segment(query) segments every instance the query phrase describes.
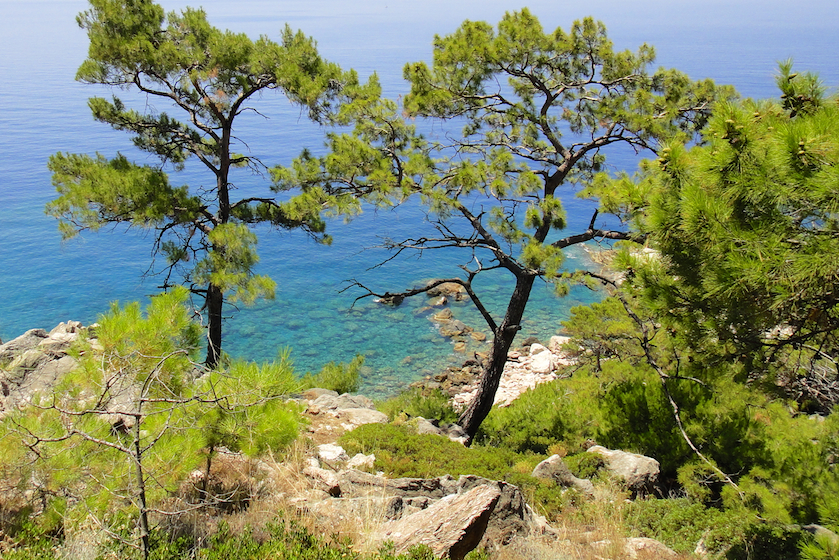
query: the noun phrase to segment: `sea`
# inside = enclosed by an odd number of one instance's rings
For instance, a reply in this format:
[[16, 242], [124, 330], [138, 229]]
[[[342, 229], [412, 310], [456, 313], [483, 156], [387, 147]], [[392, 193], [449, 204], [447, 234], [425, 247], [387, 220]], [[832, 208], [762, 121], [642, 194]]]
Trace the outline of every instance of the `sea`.
[[[707, 78], [735, 86], [744, 97], [777, 97], [774, 81], [779, 60], [794, 59], [796, 70], [817, 72], [831, 92], [839, 83], [839, 12], [835, 0], [590, 0], [584, 3], [559, 0], [364, 0], [238, 0], [160, 1], [166, 11], [201, 6], [214, 27], [277, 40], [286, 24], [316, 39], [322, 57], [358, 71], [363, 79], [376, 72], [387, 96], [398, 99], [409, 91], [401, 73], [405, 63], [431, 59], [433, 38], [453, 32], [465, 19], [497, 23], [505, 12], [528, 7], [547, 30], [568, 29], [573, 21], [589, 15], [604, 22], [616, 49], [634, 49], [645, 42], [656, 47], [657, 65], [678, 68], [696, 79]], [[44, 206], [56, 195], [45, 163], [55, 152], [125, 154], [140, 164], [156, 162], [132, 147], [130, 137], [93, 120], [86, 104], [88, 97], [112, 95], [106, 88], [74, 82], [75, 71], [86, 56], [87, 38], [74, 19], [88, 4], [79, 0], [0, 0], [0, 339], [6, 341], [36, 327], [50, 329], [62, 321], [94, 322], [116, 302], [144, 301], [159, 291], [151, 235], [141, 229], [120, 227], [88, 232], [62, 242], [55, 219], [45, 215]], [[452, 251], [404, 254], [395, 259], [381, 247], [384, 238], [409, 238], [429, 230], [423, 207], [410, 203], [391, 209], [368, 208], [353, 220], [331, 219], [327, 228], [334, 240], [330, 246], [319, 245], [301, 233], [258, 228], [259, 270], [277, 281], [276, 299], [229, 310], [223, 349], [235, 357], [267, 362], [288, 351], [298, 373], [316, 372], [327, 363], [365, 355], [362, 391], [383, 398], [415, 380], [462, 362], [479, 347], [456, 353], [452, 341], [441, 336], [430, 315], [426, 298], [408, 299], [399, 307], [383, 306], [351, 286], [357, 280], [379, 292], [403, 290], [435, 278], [456, 276], [472, 257]], [[304, 149], [322, 150], [325, 131], [310, 123], [303, 112], [278, 95], [265, 94], [253, 104], [260, 110], [244, 117], [236, 131], [250, 152], [268, 165], [286, 165]], [[536, 286], [520, 336], [545, 340], [560, 332], [571, 307], [599, 300], [603, 294], [579, 286], [560, 299], [548, 284]], [[500, 273], [483, 278], [476, 288], [493, 313], [501, 314], [512, 287], [511, 278]], [[569, 217], [568, 234], [586, 226], [596, 203], [574, 197], [574, 185], [562, 194]], [[270, 182], [264, 174], [241, 173], [233, 179], [238, 189], [264, 193]], [[481, 332], [490, 334], [471, 304], [452, 303], [454, 316]], [[212, 180], [194, 165], [171, 179], [198, 188]], [[577, 246], [566, 254], [567, 268], [592, 266], [586, 250]], [[613, 171], [634, 170], [638, 157], [620, 152], [608, 161]], [[139, 100], [155, 110], [167, 110], [152, 100]], [[436, 122], [429, 130], [445, 135], [444, 126]]]

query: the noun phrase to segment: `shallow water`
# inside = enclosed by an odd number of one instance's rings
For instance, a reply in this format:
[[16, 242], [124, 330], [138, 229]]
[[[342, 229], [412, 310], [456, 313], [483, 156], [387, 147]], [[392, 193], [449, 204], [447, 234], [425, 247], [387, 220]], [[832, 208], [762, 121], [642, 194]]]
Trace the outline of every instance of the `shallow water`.
[[[157, 279], [143, 277], [151, 263], [151, 242], [138, 231], [100, 231], [61, 243], [54, 220], [44, 215], [43, 206], [54, 196], [45, 160], [55, 151], [136, 155], [127, 137], [91, 120], [85, 99], [108, 92], [72, 81], [86, 50], [86, 38], [73, 19], [87, 4], [76, 0], [54, 1], [0, 0], [0, 165], [3, 171], [0, 187], [0, 293], [0, 338], [7, 340], [32, 327], [50, 328], [62, 320], [95, 321], [111, 302], [140, 299], [157, 291]], [[316, 370], [329, 360], [348, 360], [357, 353], [366, 355], [366, 392], [385, 394], [416, 378], [463, 359], [430, 323], [423, 299], [408, 300], [399, 308], [384, 308], [367, 299], [353, 305], [357, 291], [340, 292], [351, 278], [361, 279], [380, 290], [397, 290], [434, 277], [455, 275], [466, 256], [439, 254], [402, 259], [377, 270], [367, 270], [387, 255], [374, 247], [383, 231], [394, 237], [417, 233], [425, 221], [420, 208], [408, 204], [395, 211], [369, 211], [349, 223], [331, 222], [332, 246], [318, 246], [301, 234], [260, 230], [261, 271], [278, 281], [277, 299], [234, 312], [226, 327], [226, 351], [253, 359], [270, 359], [288, 345], [299, 371]], [[818, 71], [829, 86], [839, 83], [835, 32], [839, 18], [831, 2], [645, 2], [593, 1], [586, 4], [539, 1], [528, 4], [548, 30], [589, 14], [605, 22], [618, 48], [633, 48], [645, 41], [656, 46], [660, 65], [677, 67], [695, 78], [710, 77], [721, 83], [733, 83], [745, 96], [774, 96], [773, 75], [778, 61], [792, 56], [800, 69]], [[451, 32], [466, 18], [496, 22], [505, 10], [518, 9], [518, 2], [343, 2], [209, 1], [202, 2], [213, 25], [275, 39], [284, 22], [315, 37], [325, 58], [356, 68], [363, 77], [377, 71], [389, 96], [407, 93], [400, 72], [404, 63], [429, 58], [432, 36]], [[251, 149], [269, 164], [289, 162], [304, 147], [319, 149], [323, 134], [284, 100], [266, 98], [259, 102], [270, 121], [252, 116], [239, 131]], [[544, 285], [535, 292], [521, 336], [547, 337], [557, 332], [570, 306], [595, 300], [599, 295], [582, 288], [559, 300]], [[501, 274], [480, 286], [493, 309], [500, 309], [511, 286]], [[572, 228], [587, 223], [592, 204], [571, 198], [566, 203]], [[480, 328], [480, 316], [463, 303], [454, 310], [466, 323]], [[246, 175], [236, 178], [241, 189], [265, 188], [264, 178]], [[569, 252], [569, 266], [585, 265], [585, 255], [578, 250]], [[202, 177], [189, 169], [177, 182], [200, 184]], [[187, 2], [161, 2], [168, 10], [183, 7]], [[634, 166], [633, 157], [616, 159], [620, 167]]]

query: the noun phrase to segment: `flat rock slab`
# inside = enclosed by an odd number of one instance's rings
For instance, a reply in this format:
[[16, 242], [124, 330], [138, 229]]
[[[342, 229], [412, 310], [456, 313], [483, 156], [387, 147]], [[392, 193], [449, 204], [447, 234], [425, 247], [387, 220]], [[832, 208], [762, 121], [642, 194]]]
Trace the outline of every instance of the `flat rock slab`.
[[383, 525], [376, 539], [380, 542], [392, 541], [398, 553], [404, 552], [417, 545], [428, 545], [438, 557], [460, 560], [478, 545], [483, 537], [491, 514], [502, 493], [497, 488], [489, 485], [481, 485], [461, 494], [446, 496], [427, 508], [392, 522]]

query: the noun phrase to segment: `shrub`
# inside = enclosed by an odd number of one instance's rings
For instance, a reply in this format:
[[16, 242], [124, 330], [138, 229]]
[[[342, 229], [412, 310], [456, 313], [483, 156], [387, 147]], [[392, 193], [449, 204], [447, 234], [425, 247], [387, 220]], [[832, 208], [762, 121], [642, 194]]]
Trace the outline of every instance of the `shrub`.
[[412, 387], [379, 404], [377, 408], [388, 415], [391, 421], [403, 414], [412, 417], [421, 417], [427, 419], [436, 419], [443, 423], [451, 423], [457, 420], [458, 415], [453, 408], [448, 395], [439, 389], [426, 389], [418, 387]]
[[376, 457], [375, 468], [395, 477], [433, 477], [448, 474], [455, 476], [462, 474], [472, 474], [496, 480], [502, 479], [522, 459], [521, 455], [505, 449], [477, 447], [467, 448], [444, 437], [430, 434], [419, 434], [407, 427], [390, 424], [368, 424], [342, 435], [339, 442], [350, 455], [357, 453], [374, 453]]
[[314, 375], [308, 373], [301, 379], [301, 383], [304, 388], [309, 388], [316, 387], [337, 391], [339, 394], [357, 392], [361, 383], [361, 371], [364, 361], [364, 357], [358, 354], [349, 364], [343, 363], [331, 362], [325, 365], [319, 373]]
[[595, 419], [592, 413], [596, 408], [593, 404], [577, 398], [578, 391], [584, 394], [590, 390], [574, 378], [541, 384], [524, 393], [508, 407], [494, 408], [482, 425], [475, 441], [485, 445], [512, 450], [521, 453], [528, 452], [546, 455], [549, 447], [560, 442], [565, 442], [565, 448], [572, 452], [581, 449], [583, 442], [594, 434]]
[[601, 456], [593, 453], [585, 452], [563, 458], [564, 462], [574, 476], [581, 478], [589, 479], [593, 478], [605, 468], [605, 462]]
[[798, 558], [796, 548], [800, 534], [798, 530], [778, 524], [768, 523], [740, 510], [722, 510], [705, 506], [688, 498], [638, 500], [629, 504], [625, 517], [627, 526], [633, 533], [660, 540], [678, 552], [692, 552], [701, 540], [711, 555], [721, 555], [730, 560], [744, 560], [754, 558], [769, 558], [777, 560]]

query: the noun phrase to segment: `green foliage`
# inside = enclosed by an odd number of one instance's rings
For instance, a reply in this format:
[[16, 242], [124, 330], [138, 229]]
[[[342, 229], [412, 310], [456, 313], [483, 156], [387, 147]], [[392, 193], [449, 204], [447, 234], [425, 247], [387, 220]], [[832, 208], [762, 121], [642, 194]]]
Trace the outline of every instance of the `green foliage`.
[[364, 356], [358, 355], [348, 363], [342, 363], [330, 362], [324, 366], [318, 374], [314, 375], [307, 373], [301, 380], [301, 385], [308, 388], [317, 387], [336, 391], [340, 394], [356, 392], [360, 386], [361, 380], [361, 371], [364, 361]]
[[553, 520], [579, 497], [573, 492], [566, 493], [552, 481], [547, 481], [534, 478], [530, 475], [535, 467], [546, 456], [530, 454], [516, 453], [506, 447], [474, 445], [470, 448], [436, 435], [417, 433], [407, 425], [381, 424], [369, 424], [342, 435], [339, 442], [349, 454], [360, 453], [376, 455], [375, 469], [384, 471], [389, 477], [414, 477], [429, 478], [448, 474], [455, 477], [466, 474], [479, 476], [492, 480], [503, 480], [519, 487], [528, 499], [528, 503]]
[[224, 370], [212, 371], [202, 377], [196, 387], [196, 393], [210, 395], [223, 399], [223, 406], [213, 406], [202, 412], [197, 420], [200, 436], [206, 449], [213, 450], [223, 446], [232, 451], [240, 451], [252, 456], [257, 456], [269, 450], [277, 451], [286, 448], [297, 436], [300, 423], [300, 410], [292, 403], [286, 403], [284, 398], [300, 389], [287, 352], [282, 354], [277, 362], [262, 364], [237, 360], [230, 363]]
[[797, 559], [796, 545], [801, 535], [796, 529], [761, 521], [754, 516], [744, 515], [738, 511], [710, 508], [686, 498], [673, 498], [665, 500], [651, 499], [633, 501], [626, 511], [626, 522], [631, 531], [635, 534], [660, 540], [678, 552], [691, 553], [701, 540], [710, 554], [733, 560], [754, 558]]
[[[152, 532], [150, 560], [263, 560], [279, 558], [286, 560], [432, 560], [436, 557], [428, 546], [417, 546], [402, 554], [395, 553], [392, 546], [385, 545], [377, 552], [363, 554], [354, 550], [351, 542], [341, 537], [315, 534], [293, 520], [276, 519], [255, 530], [249, 528], [234, 533], [224, 521], [220, 521], [218, 529], [202, 547], [198, 548], [188, 539], [183, 538], [173, 539], [158, 529]], [[4, 559], [15, 560], [55, 560], [65, 557], [60, 549], [61, 541], [50, 538], [35, 529], [23, 535], [18, 546], [4, 552]], [[118, 541], [112, 541], [100, 547], [100, 558], [138, 559], [138, 551]], [[487, 554], [481, 551], [473, 551], [466, 556], [467, 560], [487, 560]]]
[[596, 477], [603, 470], [605, 463], [602, 457], [594, 453], [580, 453], [563, 458], [563, 461], [575, 477], [589, 479]]
[[568, 451], [581, 450], [585, 439], [594, 435], [596, 418], [592, 414], [592, 409], [577, 405], [576, 392], [581, 388], [574, 380], [571, 384], [564, 382], [544, 383], [524, 393], [509, 406], [502, 408], [494, 408], [482, 425], [476, 441], [482, 445], [512, 450], [519, 453], [529, 452], [541, 454], [547, 453], [550, 446], [557, 443], [564, 443]]
[[403, 415], [409, 417], [419, 417], [438, 420], [442, 423], [452, 423], [457, 419], [458, 415], [453, 408], [449, 396], [440, 389], [429, 390], [417, 387], [411, 387], [377, 405], [378, 410], [387, 414], [391, 421]]
[[[676, 135], [692, 137], [705, 124], [708, 108], [715, 99], [734, 95], [729, 88], [717, 88], [710, 82], [696, 83], [674, 70], [648, 71], [654, 59], [653, 48], [643, 44], [636, 52], [614, 50], [603, 25], [589, 18], [574, 22], [569, 30], [545, 31], [527, 8], [505, 14], [495, 29], [486, 22], [465, 21], [453, 34], [435, 37], [432, 62], [407, 63], [402, 72], [411, 85], [411, 93], [404, 98], [404, 115], [391, 100], [379, 100], [377, 94], [358, 96], [342, 106], [337, 121], [351, 129], [328, 135], [328, 153], [316, 162], [307, 151], [288, 169], [275, 172], [281, 182], [299, 182], [312, 186], [345, 185], [379, 205], [396, 205], [413, 195], [419, 195], [440, 235], [387, 242], [396, 252], [460, 247], [469, 252], [463, 280], [468, 287], [482, 271], [504, 269], [515, 286], [502, 319], [487, 311], [474, 289], [469, 293], [491, 330], [498, 333], [486, 371], [493, 379], [501, 376], [504, 359], [518, 329], [537, 276], [556, 283], [558, 294], [568, 290], [566, 279], [560, 272], [564, 248], [596, 237], [627, 238], [623, 232], [595, 232], [597, 213], [585, 233], [565, 235], [566, 222], [560, 189], [587, 185], [604, 165], [612, 144], [630, 145], [637, 150], [652, 149], [662, 140]], [[459, 134], [448, 134], [438, 142], [420, 136], [409, 118], [441, 119], [462, 127]], [[490, 391], [480, 390], [473, 406], [461, 421], [470, 438], [474, 437], [494, 398]]]
[[[791, 73], [791, 63], [783, 63], [778, 78], [783, 100], [743, 101], [718, 104], [698, 145], [677, 140], [664, 144], [657, 161], [645, 162], [636, 178], [603, 179], [603, 193], [612, 186], [628, 198], [633, 187], [640, 195], [632, 199], [636, 225], [663, 257], [636, 262], [627, 271], [658, 323], [678, 334], [695, 359], [707, 363], [723, 361], [740, 368], [741, 382], [747, 378], [764, 383], [763, 390], [790, 396], [812, 411], [827, 413], [833, 404], [820, 396], [819, 383], [835, 383], [835, 359], [839, 326], [839, 300], [836, 295], [837, 216], [839, 205], [835, 187], [839, 165], [839, 110], [835, 98], [827, 99], [815, 75]], [[638, 219], [640, 207], [646, 212]]]
[[[261, 297], [273, 297], [275, 283], [254, 271], [258, 260], [255, 234], [248, 228], [258, 222], [281, 228], [300, 228], [321, 241], [328, 242], [321, 210], [334, 204], [329, 191], [303, 186], [293, 197], [275, 192], [239, 199], [234, 198], [233, 175], [239, 168], [264, 169], [262, 162], [247, 155], [247, 144], [232, 132], [237, 116], [252, 109], [260, 95], [276, 89], [294, 104], [307, 108], [311, 119], [322, 123], [336, 116], [339, 92], [363, 91], [354, 72], [346, 72], [319, 57], [314, 40], [285, 27], [278, 42], [217, 29], [210, 25], [203, 10], [190, 8], [168, 13], [151, 0], [90, 0], [90, 8], [77, 16], [78, 25], [88, 33], [88, 57], [77, 70], [77, 81], [131, 90], [152, 101], [137, 111], [118, 98], [90, 98], [89, 105], [95, 119], [131, 135], [134, 146], [158, 159], [159, 163], [134, 164], [124, 156], [54, 154], [48, 163], [58, 195], [46, 208], [47, 213], [57, 218], [63, 237], [71, 237], [84, 230], [119, 224], [154, 231], [154, 251], [167, 257], [161, 271], [168, 278], [181, 276], [185, 285], [194, 285], [194, 294], [205, 297], [209, 330], [207, 364], [215, 367], [221, 358], [223, 306], [226, 298], [248, 304]], [[166, 171], [180, 172], [191, 158], [207, 169], [207, 178], [199, 187], [173, 186]], [[340, 211], [351, 211], [358, 206], [347, 196], [333, 206]]]
[[502, 479], [523, 457], [509, 450], [478, 446], [467, 448], [460, 444], [439, 436], [428, 434], [419, 434], [407, 427], [390, 424], [372, 424], [362, 426], [341, 436], [339, 442], [349, 454], [360, 453], [374, 453], [376, 457], [375, 468], [393, 477], [432, 477], [444, 475], [472, 474], [496, 480]]
[[799, 546], [801, 560], [835, 560], [839, 559], [839, 542], [832, 535], [816, 534], [816, 535], [802, 539]]
[[[184, 304], [189, 293], [183, 288], [153, 298], [144, 312], [137, 303], [113, 307], [96, 328], [97, 339], [83, 340], [76, 350], [80, 367], [60, 380], [52, 395], [41, 395], [40, 404], [4, 418], [2, 445], [14, 452], [0, 458], [0, 466], [10, 483], [26, 486], [33, 477], [39, 479], [47, 507], [39, 525], [73, 529], [92, 514], [111, 531], [122, 533], [128, 541], [144, 533], [148, 509], [173, 495], [192, 470], [202, 466], [210, 470], [215, 451], [221, 446], [252, 455], [281, 450], [296, 438], [301, 420], [299, 406], [285, 402], [286, 396], [300, 387], [286, 354], [274, 363], [260, 365], [239, 361], [230, 363], [226, 369], [202, 370], [191, 360], [201, 333]], [[73, 496], [72, 502], [48, 496]]]

